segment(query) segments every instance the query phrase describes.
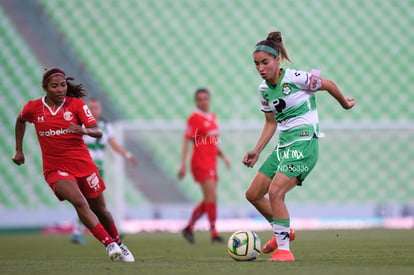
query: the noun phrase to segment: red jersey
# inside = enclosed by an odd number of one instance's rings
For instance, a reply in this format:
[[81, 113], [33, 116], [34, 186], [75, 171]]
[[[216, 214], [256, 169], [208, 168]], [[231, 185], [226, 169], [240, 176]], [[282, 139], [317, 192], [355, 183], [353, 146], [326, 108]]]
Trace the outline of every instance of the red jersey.
[[205, 113], [200, 110], [196, 110], [189, 118], [187, 122], [187, 126], [185, 134], [185, 137], [193, 140], [192, 165], [194, 167], [199, 167], [210, 170], [212, 169], [216, 170], [217, 168], [218, 142], [219, 128], [217, 123], [215, 113]]
[[83, 177], [91, 174], [96, 171], [96, 166], [93, 161], [85, 144], [82, 135], [78, 133], [74, 133], [67, 130], [71, 123], [88, 126], [95, 124], [96, 120], [83, 100], [71, 97], [66, 97], [64, 101], [59, 107], [55, 109], [48, 106], [45, 101], [45, 97], [26, 103], [23, 107], [19, 115], [21, 119], [34, 124], [42, 153], [43, 170], [45, 178], [49, 172], [60, 171], [69, 173], [77, 177]]

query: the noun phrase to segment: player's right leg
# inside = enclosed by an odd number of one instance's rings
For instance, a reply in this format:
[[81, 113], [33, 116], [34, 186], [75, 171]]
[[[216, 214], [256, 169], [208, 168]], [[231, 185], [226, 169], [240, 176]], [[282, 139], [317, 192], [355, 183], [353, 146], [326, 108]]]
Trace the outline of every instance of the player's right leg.
[[272, 217], [273, 219], [271, 206], [268, 198], [265, 197], [269, 190], [269, 187], [272, 181], [272, 178], [270, 178], [263, 173], [259, 171], [253, 179], [245, 194], [247, 200], [271, 223]]
[[276, 240], [278, 247], [272, 255], [268, 261], [271, 262], [290, 261], [294, 261], [295, 259], [290, 249], [290, 219], [289, 212], [285, 203], [285, 199], [286, 193], [293, 189], [297, 185], [298, 181], [297, 177], [291, 177], [282, 173], [278, 172], [272, 182], [270, 186], [269, 193], [269, 197], [273, 213], [273, 229]]
[[[262, 253], [267, 254], [272, 252], [276, 250], [278, 247], [276, 240], [276, 238], [273, 234], [273, 236], [262, 248]], [[290, 241], [291, 241], [295, 240], [296, 236], [296, 235], [295, 231], [291, 228], [290, 229]]]
[[106, 206], [106, 205], [103, 193], [101, 193], [95, 198], [89, 198], [88, 203], [93, 212], [94, 212], [105, 229], [111, 237], [114, 242], [118, 244], [122, 254], [120, 260], [124, 262], [135, 262], [135, 258], [126, 245], [122, 243], [119, 234], [117, 227], [115, 224], [113, 217], [111, 213]]
[[122, 255], [122, 251], [117, 243], [113, 242], [111, 237], [99, 221], [97, 217], [94, 213], [90, 208], [88, 203], [86, 199], [80, 190], [78, 184], [73, 180], [68, 178], [64, 178], [57, 181], [53, 184], [53, 188], [55, 192], [58, 197], [64, 200], [68, 200], [74, 207], [77, 213], [79, 218], [82, 222], [100, 242], [104, 244], [106, 248], [107, 252], [109, 256], [112, 260], [120, 260]]
[[193, 228], [196, 222], [206, 211], [205, 203], [204, 200], [195, 206], [195, 207], [192, 212], [191, 216], [187, 225], [182, 231], [183, 236], [190, 244], [194, 244], [195, 242], [194, 236], [193, 233]]
[[[246, 198], [250, 203], [254, 205], [257, 210], [265, 217], [272, 226], [273, 218], [271, 206], [268, 198], [265, 197], [269, 190], [269, 187], [272, 181], [270, 177], [259, 171], [254, 178], [251, 183], [246, 192]], [[277, 244], [274, 236], [262, 247], [262, 252], [266, 254], [272, 252], [277, 249]], [[267, 167], [264, 165], [265, 169]]]
[[204, 179], [200, 184], [203, 194], [205, 205], [207, 215], [210, 226], [211, 239], [212, 243], [224, 243], [223, 238], [219, 234], [216, 229], [217, 211], [217, 193], [216, 191], [217, 181], [215, 177], [209, 177]]

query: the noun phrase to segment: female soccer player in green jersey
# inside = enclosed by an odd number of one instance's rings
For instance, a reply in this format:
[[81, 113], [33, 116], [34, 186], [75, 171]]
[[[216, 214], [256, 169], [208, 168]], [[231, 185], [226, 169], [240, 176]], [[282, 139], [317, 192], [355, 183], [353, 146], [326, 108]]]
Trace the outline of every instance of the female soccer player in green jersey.
[[[269, 33], [267, 39], [257, 43], [253, 55], [254, 63], [259, 74], [264, 79], [259, 87], [259, 98], [261, 102], [261, 109], [265, 115], [265, 123], [260, 137], [254, 149], [246, 153], [242, 161], [247, 167], [253, 167], [257, 161], [260, 154], [274, 134], [275, 130], [279, 129], [279, 143], [276, 148], [260, 168], [246, 192], [246, 197], [271, 224], [274, 232], [274, 237], [263, 247], [262, 252], [267, 253], [274, 252], [269, 261], [295, 261], [294, 257], [290, 250], [290, 240], [295, 238], [290, 228], [290, 219], [288, 210], [284, 201], [286, 193], [297, 185], [301, 185], [304, 180], [316, 164], [318, 156], [319, 125], [315, 97], [315, 92], [321, 90], [327, 90], [340, 104], [345, 109], [351, 109], [356, 103], [356, 99], [346, 98], [336, 84], [331, 81], [307, 72], [281, 68], [280, 63], [285, 60], [291, 61], [282, 41], [281, 32], [277, 31]], [[269, 198], [264, 197], [268, 192]]]

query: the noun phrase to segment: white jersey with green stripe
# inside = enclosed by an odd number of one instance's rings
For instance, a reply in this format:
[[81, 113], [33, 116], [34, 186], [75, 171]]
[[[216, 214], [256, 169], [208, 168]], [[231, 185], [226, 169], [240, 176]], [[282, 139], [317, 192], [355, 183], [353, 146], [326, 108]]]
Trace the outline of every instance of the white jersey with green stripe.
[[103, 168], [99, 166], [101, 166], [104, 159], [105, 149], [109, 139], [113, 137], [113, 130], [112, 125], [108, 122], [104, 120], [99, 120], [97, 124], [98, 124], [98, 126], [102, 131], [102, 137], [100, 138], [96, 138], [86, 135], [84, 135], [84, 141], [89, 150], [90, 153], [92, 158], [98, 166], [99, 168]]
[[286, 69], [281, 69], [282, 73], [279, 81], [276, 86], [272, 86], [265, 80], [260, 84], [258, 93], [261, 104], [261, 110], [264, 112], [273, 112], [276, 120], [278, 121], [279, 139], [279, 147], [287, 146], [297, 141], [304, 140], [309, 140], [315, 136], [319, 137], [319, 122], [316, 104], [315, 92], [320, 89], [323, 80], [317, 76], [307, 72], [290, 69]]

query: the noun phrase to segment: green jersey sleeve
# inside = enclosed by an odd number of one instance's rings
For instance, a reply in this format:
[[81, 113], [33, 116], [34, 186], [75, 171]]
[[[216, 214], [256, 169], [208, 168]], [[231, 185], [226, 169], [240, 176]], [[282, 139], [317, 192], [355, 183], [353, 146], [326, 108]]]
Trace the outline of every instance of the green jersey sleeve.
[[290, 72], [285, 75], [285, 81], [293, 84], [300, 89], [306, 91], [316, 92], [317, 91], [321, 88], [322, 84], [322, 80], [318, 75], [303, 71], [298, 71], [290, 69], [289, 71]]

